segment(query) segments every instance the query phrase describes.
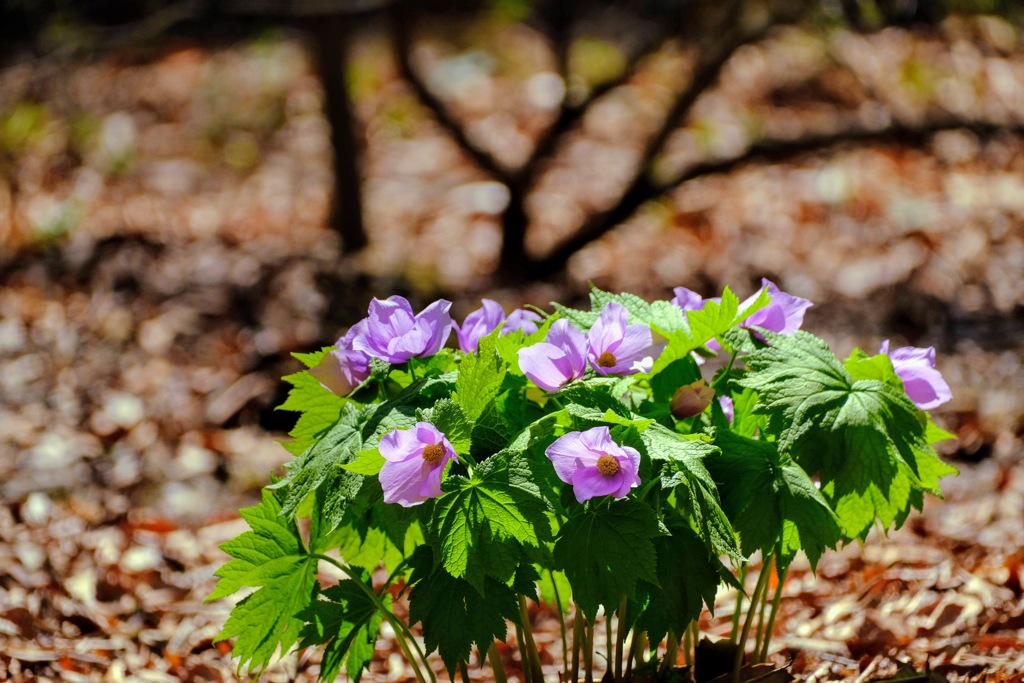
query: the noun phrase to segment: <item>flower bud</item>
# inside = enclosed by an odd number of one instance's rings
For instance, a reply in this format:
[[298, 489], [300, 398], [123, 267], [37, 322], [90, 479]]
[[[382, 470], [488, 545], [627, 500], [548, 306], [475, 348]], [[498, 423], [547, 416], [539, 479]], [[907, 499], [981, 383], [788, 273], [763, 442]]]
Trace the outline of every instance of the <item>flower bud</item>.
[[710, 404], [715, 394], [714, 389], [708, 386], [703, 378], [694, 382], [680, 387], [673, 396], [670, 406], [672, 414], [679, 419], [691, 418], [702, 413]]

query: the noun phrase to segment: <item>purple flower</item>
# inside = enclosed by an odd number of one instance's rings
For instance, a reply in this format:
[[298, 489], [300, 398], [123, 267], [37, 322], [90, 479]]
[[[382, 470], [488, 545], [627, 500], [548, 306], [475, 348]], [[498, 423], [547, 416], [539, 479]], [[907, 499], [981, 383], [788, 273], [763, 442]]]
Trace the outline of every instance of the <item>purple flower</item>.
[[[760, 327], [773, 332], [784, 334], [791, 334], [801, 327], [805, 311], [812, 305], [810, 301], [781, 291], [775, 284], [766, 279], [762, 278], [762, 288], [767, 288], [771, 298], [770, 303], [750, 316], [742, 323], [740, 327]], [[760, 292], [757, 292], [740, 304], [740, 311], [745, 310], [758, 296]]]
[[564, 482], [571, 485], [577, 501], [582, 503], [596, 496], [610, 495], [621, 498], [627, 495], [631, 489], [639, 485], [638, 469], [640, 464], [640, 453], [631, 447], [617, 445], [611, 439], [608, 427], [602, 425], [583, 432], [570, 432], [557, 439], [544, 452], [552, 462], [559, 478]]
[[676, 296], [670, 301], [681, 308], [684, 312], [692, 310], [701, 310], [709, 300], [714, 301], [718, 301], [719, 299], [711, 299], [705, 300], [701, 295], [694, 291], [683, 287], [677, 287], [672, 290]]
[[543, 318], [535, 312], [524, 309], [515, 309], [508, 317], [502, 330], [502, 334], [508, 334], [515, 331], [522, 331], [527, 337], [538, 330], [538, 324]]
[[453, 323], [461, 350], [465, 353], [473, 353], [477, 351], [480, 338], [489, 334], [500, 325], [505, 319], [504, 311], [500, 304], [490, 299], [483, 299], [481, 308], [474, 311], [467, 316], [462, 326]]
[[730, 424], [734, 422], [734, 403], [732, 398], [728, 395], [719, 397], [719, 402], [722, 409]]
[[352, 344], [356, 336], [365, 332], [366, 319], [351, 327], [347, 333], [336, 342], [337, 349], [326, 354], [317, 366], [310, 371], [325, 388], [340, 396], [345, 396], [367, 379], [370, 373], [369, 363], [370, 357], [362, 351], [355, 350]]
[[369, 307], [366, 330], [355, 336], [352, 344], [354, 349], [390, 363], [403, 363], [413, 357], [424, 357], [436, 354], [446, 342], [453, 326], [449, 311], [452, 302], [442, 299], [431, 304], [418, 315], [414, 315], [410, 303], [402, 296], [392, 296], [383, 301], [374, 298]]
[[626, 375], [638, 372], [649, 372], [655, 359], [664, 349], [667, 344], [663, 341], [656, 341], [649, 326], [639, 324], [627, 325], [628, 313], [624, 307], [613, 302], [607, 304], [602, 311], [599, 318], [587, 333], [589, 344], [588, 356], [592, 366], [600, 375]]
[[545, 341], [518, 350], [520, 370], [538, 386], [548, 391], [556, 391], [569, 382], [581, 378], [586, 369], [587, 341], [583, 334], [567, 320], [561, 318], [551, 325]]
[[441, 476], [449, 460], [458, 461], [457, 455], [447, 438], [431, 424], [426, 422], [417, 422], [413, 428], [405, 430], [396, 429], [384, 435], [379, 443], [379, 451], [386, 461], [379, 474], [385, 503], [397, 503], [405, 507], [411, 507], [427, 500], [441, 495]]
[[903, 347], [889, 352], [889, 339], [882, 343], [879, 353], [889, 355], [895, 372], [901, 379], [908, 397], [922, 410], [930, 410], [952, 399], [952, 391], [939, 371], [935, 369], [936, 357], [934, 347], [921, 348], [915, 347]]

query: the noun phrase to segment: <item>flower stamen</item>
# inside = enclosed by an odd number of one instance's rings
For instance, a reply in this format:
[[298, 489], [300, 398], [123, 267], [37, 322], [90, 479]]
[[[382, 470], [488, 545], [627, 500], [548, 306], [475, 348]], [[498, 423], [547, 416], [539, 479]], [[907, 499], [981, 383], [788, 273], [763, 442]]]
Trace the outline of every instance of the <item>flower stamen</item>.
[[423, 460], [430, 465], [434, 465], [442, 461], [445, 455], [445, 451], [444, 446], [440, 443], [426, 445], [423, 449], [422, 456]]
[[615, 355], [609, 351], [605, 351], [600, 354], [597, 362], [598, 366], [608, 368], [616, 366], [618, 361]]
[[603, 454], [598, 459], [596, 465], [600, 473], [605, 476], [612, 476], [618, 474], [620, 469], [620, 464], [616, 458], [607, 454]]

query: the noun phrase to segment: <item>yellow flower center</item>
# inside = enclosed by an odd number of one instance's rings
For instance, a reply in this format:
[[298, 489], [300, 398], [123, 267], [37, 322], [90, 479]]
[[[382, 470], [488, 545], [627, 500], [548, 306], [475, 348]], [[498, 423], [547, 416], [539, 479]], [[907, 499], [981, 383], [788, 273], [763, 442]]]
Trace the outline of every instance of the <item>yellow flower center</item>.
[[614, 367], [617, 363], [617, 358], [613, 353], [607, 351], [600, 353], [597, 363], [598, 366], [607, 368]]
[[601, 474], [607, 476], [611, 476], [617, 474], [620, 469], [620, 465], [617, 459], [612, 456], [607, 454], [602, 454], [597, 461], [597, 467]]
[[442, 461], [445, 455], [445, 450], [442, 444], [438, 443], [436, 444], [430, 444], [424, 447], [422, 455], [424, 461], [430, 465], [434, 465]]

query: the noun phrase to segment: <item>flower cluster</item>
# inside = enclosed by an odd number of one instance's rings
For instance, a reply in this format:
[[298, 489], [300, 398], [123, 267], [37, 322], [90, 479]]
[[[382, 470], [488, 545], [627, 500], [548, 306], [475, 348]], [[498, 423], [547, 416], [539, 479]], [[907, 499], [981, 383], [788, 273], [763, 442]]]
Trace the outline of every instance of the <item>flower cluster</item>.
[[585, 335], [566, 320], [559, 320], [552, 324], [545, 341], [519, 350], [519, 365], [522, 372], [538, 386], [548, 391], [556, 391], [568, 383], [581, 378], [585, 373], [588, 361], [598, 375], [625, 375], [650, 371], [656, 358], [666, 346], [666, 342], [658, 338], [648, 325], [628, 324], [628, 313], [622, 305], [609, 302], [601, 312], [599, 318]]
[[[234, 653], [258, 669], [297, 641], [336, 648], [324, 661], [328, 679], [343, 665], [353, 681], [367, 664], [383, 619], [399, 640], [410, 632], [403, 615], [422, 622], [423, 643], [438, 650], [450, 673], [465, 665], [473, 649], [506, 639], [506, 619], [525, 632], [530, 622], [520, 618], [536, 575], [566, 597], [591, 624], [602, 609], [610, 622], [645, 630], [649, 653], [673, 651], [701, 614], [700, 596], [715, 596], [728, 557], [739, 566], [755, 552], [777, 572], [774, 601], [767, 581], [748, 594], [750, 614], [768, 615], [756, 639], [766, 644], [787, 567], [799, 551], [814, 565], [824, 551], [865, 537], [872, 528], [898, 526], [951, 471], [930, 446], [946, 435], [925, 413], [952, 398], [932, 348], [894, 348], [886, 340], [874, 356], [857, 349], [842, 362], [823, 340], [801, 329], [810, 302], [763, 280], [761, 290], [743, 301], [727, 289], [713, 300], [680, 286], [671, 300], [648, 303], [632, 295], [591, 291], [591, 311], [562, 307], [548, 317], [524, 308], [509, 313], [489, 298], [460, 322], [451, 319], [451, 301], [437, 300], [417, 313], [402, 296], [371, 300], [367, 315], [324, 352], [303, 357], [311, 371], [286, 378], [295, 385], [285, 407], [303, 412], [288, 448], [299, 457], [265, 493], [259, 511], [243, 513], [256, 531], [221, 546], [234, 558], [221, 572], [216, 598], [249, 586], [258, 591], [237, 604], [220, 638], [237, 637]], [[322, 590], [315, 575], [320, 561], [334, 562], [347, 578], [331, 589]], [[393, 612], [389, 596], [407, 594], [410, 609]], [[321, 625], [332, 618], [343, 624], [345, 638]], [[577, 660], [588, 629], [572, 639]], [[894, 468], [888, 458], [896, 451], [909, 466]], [[544, 679], [538, 664], [530, 680]], [[421, 649], [411, 640], [402, 651]]]

